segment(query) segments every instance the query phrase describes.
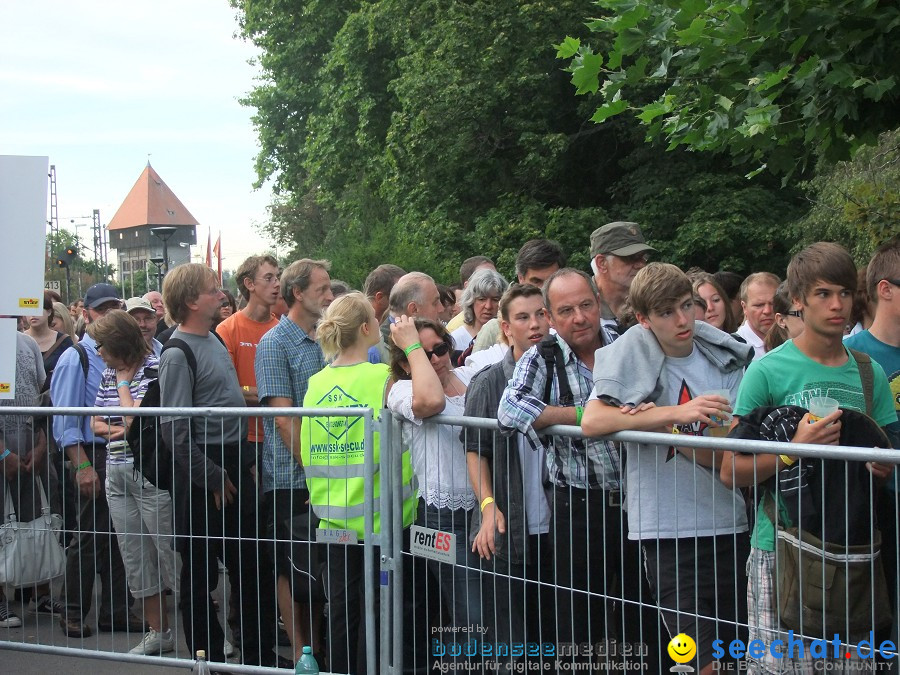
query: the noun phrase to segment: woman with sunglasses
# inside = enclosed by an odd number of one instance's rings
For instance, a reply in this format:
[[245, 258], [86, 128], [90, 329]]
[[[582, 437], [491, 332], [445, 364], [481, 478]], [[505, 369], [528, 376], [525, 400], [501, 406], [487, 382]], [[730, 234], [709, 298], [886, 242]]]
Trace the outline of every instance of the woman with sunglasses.
[[[421, 498], [417, 524], [456, 535], [456, 567], [428, 560], [428, 569], [438, 581], [443, 599], [450, 608], [453, 624], [457, 626], [478, 625], [482, 616], [478, 557], [472, 553], [468, 537], [472, 510], [478, 505], [468, 477], [465, 450], [460, 437], [460, 427], [423, 423], [427, 418], [441, 413], [456, 416], [463, 416], [467, 385], [477, 370], [466, 366], [452, 369], [450, 357], [454, 341], [443, 325], [427, 319], [402, 316], [392, 325], [391, 370], [395, 380], [388, 397], [388, 407], [403, 418], [402, 435], [406, 447], [411, 447], [413, 469], [418, 480]], [[418, 332], [410, 335], [408, 327], [413, 324]]]
[[788, 293], [786, 282], [782, 282], [776, 291], [773, 301], [773, 308], [775, 315], [775, 321], [767, 333], [764, 342], [766, 352], [771, 351], [788, 340], [798, 337], [804, 331], [804, 324], [802, 316], [802, 311], [795, 309]]

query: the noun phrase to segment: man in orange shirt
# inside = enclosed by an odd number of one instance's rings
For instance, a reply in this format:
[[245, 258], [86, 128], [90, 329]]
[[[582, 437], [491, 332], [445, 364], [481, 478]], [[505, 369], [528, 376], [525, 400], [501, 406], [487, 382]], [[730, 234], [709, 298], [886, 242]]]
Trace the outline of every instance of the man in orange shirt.
[[[254, 362], [258, 343], [264, 334], [278, 324], [278, 319], [274, 317], [272, 311], [280, 296], [280, 272], [277, 260], [270, 256], [251, 256], [242, 263], [236, 273], [237, 286], [247, 305], [220, 323], [215, 330], [222, 339], [234, 364], [247, 406], [255, 407], [259, 405], [258, 401]], [[261, 455], [263, 439], [263, 426], [261, 418], [250, 418], [247, 440], [253, 453], [247, 455], [254, 458], [254, 465]]]

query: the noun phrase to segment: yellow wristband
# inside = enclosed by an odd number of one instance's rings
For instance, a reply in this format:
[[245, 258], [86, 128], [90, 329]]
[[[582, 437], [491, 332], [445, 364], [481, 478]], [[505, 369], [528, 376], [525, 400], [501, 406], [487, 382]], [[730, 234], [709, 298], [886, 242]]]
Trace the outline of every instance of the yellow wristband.
[[482, 513], [486, 506], [490, 504], [495, 502], [495, 501], [493, 497], [487, 497], [481, 502], [480, 511], [481, 509]]
[[788, 456], [784, 454], [779, 455], [779, 456], [781, 460], [786, 466], [790, 466], [796, 463], [796, 460], [795, 460]]

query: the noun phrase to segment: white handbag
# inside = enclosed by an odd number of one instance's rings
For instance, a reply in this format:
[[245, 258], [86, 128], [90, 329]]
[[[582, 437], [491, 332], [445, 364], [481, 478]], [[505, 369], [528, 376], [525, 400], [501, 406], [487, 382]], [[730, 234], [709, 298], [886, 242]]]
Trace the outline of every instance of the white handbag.
[[37, 479], [36, 483], [40, 494], [42, 507], [41, 513], [35, 520], [28, 522], [18, 522], [9, 487], [6, 488], [5, 510], [6, 520], [0, 528], [0, 584], [7, 584], [13, 587], [23, 587], [50, 581], [63, 575], [65, 571], [66, 557], [65, 551], [59, 540], [59, 535], [63, 522], [60, 515], [51, 513], [41, 481]]

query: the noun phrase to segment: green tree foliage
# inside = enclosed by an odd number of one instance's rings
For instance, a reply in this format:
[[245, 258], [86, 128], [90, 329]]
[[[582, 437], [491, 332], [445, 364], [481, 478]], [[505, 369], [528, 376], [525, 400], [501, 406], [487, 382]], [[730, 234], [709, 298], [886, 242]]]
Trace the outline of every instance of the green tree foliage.
[[829, 161], [849, 159], [860, 146], [875, 143], [879, 133], [900, 125], [900, 84], [896, 70], [900, 57], [900, 5], [882, 0], [721, 0], [597, 0], [601, 17], [588, 22], [600, 44], [593, 47], [572, 36], [557, 45], [559, 57], [571, 60], [571, 79], [579, 94], [598, 92], [603, 102], [592, 117], [597, 123], [629, 111], [644, 124], [649, 138], [666, 138], [670, 148], [685, 146], [694, 150], [726, 150], [741, 161], [765, 165], [776, 174], [789, 175], [798, 168], [810, 168], [820, 156]]
[[864, 148], [849, 162], [842, 162], [824, 168], [815, 178], [803, 185], [813, 206], [797, 226], [803, 241], [826, 239], [848, 244], [858, 264], [865, 264], [878, 246], [896, 236], [900, 230], [900, 129], [881, 135], [877, 146]]
[[623, 164], [628, 170], [614, 188], [616, 205], [611, 214], [617, 219], [628, 219], [643, 223], [652, 223], [653, 245], [659, 250], [660, 258], [686, 269], [695, 266], [708, 270], [725, 269], [745, 274], [759, 270], [768, 270], [783, 275], [790, 256], [790, 247], [796, 240], [795, 220], [804, 214], [804, 208], [794, 190], [776, 188], [769, 177], [761, 176], [752, 181], [725, 169], [726, 159], [707, 157], [705, 164], [698, 161], [697, 154], [684, 152], [664, 153], [657, 147], [647, 145], [635, 150]]
[[115, 283], [116, 287], [118, 288], [123, 299], [127, 299], [131, 297], [142, 296], [150, 290], [156, 290], [157, 278], [155, 272], [150, 272], [149, 277], [145, 270], [141, 269], [131, 273], [127, 273], [124, 277], [122, 283]]
[[[277, 196], [265, 229], [291, 257], [310, 256], [331, 258], [333, 274], [358, 286], [371, 268], [385, 261], [428, 272], [445, 282], [456, 281], [460, 261], [473, 254], [487, 254], [511, 278], [516, 250], [529, 238], [545, 236], [560, 240], [574, 265], [587, 268], [590, 231], [614, 218], [640, 221], [648, 238], [679, 260], [703, 259], [711, 270], [722, 260], [744, 257], [748, 266], [780, 264], [791, 238], [778, 228], [797, 207], [796, 195], [760, 180], [751, 191], [742, 176], [749, 170], [685, 151], [665, 153], [663, 147], [645, 146], [636, 122], [622, 118], [601, 126], [590, 124], [593, 102], [571, 96], [570, 76], [562, 69], [551, 44], [567, 34], [588, 37], [581, 17], [594, 10], [593, 0], [562, 0], [552, 3], [505, 0], [377, 0], [364, 3], [353, 0], [235, 0], [243, 36], [259, 46], [262, 79], [243, 101], [254, 109], [261, 148], [257, 163], [259, 181], [272, 180]], [[667, 241], [688, 224], [694, 233], [670, 245]], [[767, 226], [752, 237], [745, 232], [760, 224]], [[697, 245], [707, 235], [715, 245]]]
[[111, 278], [113, 274], [113, 267], [109, 265], [100, 265], [93, 259], [93, 251], [84, 246], [76, 235], [64, 229], [60, 229], [55, 233], [48, 233], [46, 238], [47, 256], [45, 275], [45, 280], [58, 280], [64, 283], [66, 276], [65, 269], [57, 265], [57, 260], [68, 247], [74, 248], [78, 253], [69, 266], [71, 280], [79, 279], [83, 283], [91, 284], [97, 281]]

